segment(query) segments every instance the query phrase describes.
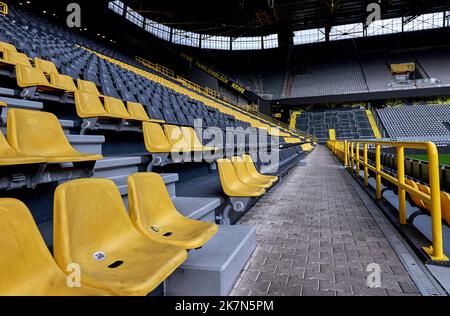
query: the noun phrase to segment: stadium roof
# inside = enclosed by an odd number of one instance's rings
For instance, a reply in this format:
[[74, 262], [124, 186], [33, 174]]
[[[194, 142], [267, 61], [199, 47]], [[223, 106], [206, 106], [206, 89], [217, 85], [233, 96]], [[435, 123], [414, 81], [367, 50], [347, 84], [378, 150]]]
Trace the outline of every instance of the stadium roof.
[[381, 8], [381, 19], [386, 19], [398, 17], [413, 17], [426, 13], [449, 10], [450, 5], [448, 0], [417, 0], [413, 1], [403, 0], [367, 0], [363, 1], [351, 0], [217, 0], [198, 0], [194, 1], [178, 0], [124, 0], [123, 2], [145, 17], [174, 28], [198, 33], [236, 37], [241, 36], [263, 35], [276, 33], [282, 30], [296, 31], [305, 29], [322, 28], [365, 21], [368, 14], [367, 7], [370, 3], [379, 3]]

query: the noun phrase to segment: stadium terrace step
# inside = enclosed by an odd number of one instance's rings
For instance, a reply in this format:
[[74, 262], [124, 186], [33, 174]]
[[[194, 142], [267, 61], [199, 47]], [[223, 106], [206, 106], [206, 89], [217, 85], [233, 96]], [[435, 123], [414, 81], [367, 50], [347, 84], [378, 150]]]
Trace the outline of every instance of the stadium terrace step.
[[229, 295], [236, 280], [256, 247], [256, 233], [254, 228], [249, 226], [233, 225], [234, 226], [221, 225], [216, 235], [204, 246], [201, 249], [190, 251], [188, 259], [165, 281], [166, 295], [181, 296], [224, 296]]

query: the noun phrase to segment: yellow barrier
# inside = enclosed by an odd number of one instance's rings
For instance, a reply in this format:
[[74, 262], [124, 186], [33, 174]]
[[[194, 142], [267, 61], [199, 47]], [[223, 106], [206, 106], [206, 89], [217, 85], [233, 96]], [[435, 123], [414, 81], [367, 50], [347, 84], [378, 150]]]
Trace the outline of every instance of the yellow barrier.
[[[405, 142], [383, 141], [352, 140], [350, 141], [330, 141], [326, 144], [332, 152], [343, 161], [345, 166], [356, 172], [358, 178], [362, 165], [364, 172], [364, 184], [368, 187], [369, 170], [375, 174], [376, 180], [376, 197], [379, 201], [382, 198], [381, 185], [382, 178], [392, 183], [398, 188], [399, 209], [399, 220], [400, 224], [407, 224], [406, 211], [406, 192], [417, 197], [430, 205], [430, 209], [432, 225], [432, 246], [427, 247], [423, 247], [423, 249], [433, 261], [449, 261], [448, 257], [443, 253], [442, 226], [439, 169], [438, 151], [434, 143], [430, 142]], [[426, 150], [428, 155], [428, 166], [430, 190], [431, 194], [427, 194], [406, 184], [405, 179], [404, 149], [415, 149]], [[395, 147], [397, 150], [397, 176], [396, 178], [382, 171], [381, 160], [381, 146]], [[368, 149], [369, 145], [375, 146], [375, 166], [368, 163]], [[360, 158], [361, 144], [362, 145], [363, 159]]]
[[0, 2], [0, 14], [3, 14], [5, 17], [8, 13], [8, 7], [6, 3], [2, 2]]

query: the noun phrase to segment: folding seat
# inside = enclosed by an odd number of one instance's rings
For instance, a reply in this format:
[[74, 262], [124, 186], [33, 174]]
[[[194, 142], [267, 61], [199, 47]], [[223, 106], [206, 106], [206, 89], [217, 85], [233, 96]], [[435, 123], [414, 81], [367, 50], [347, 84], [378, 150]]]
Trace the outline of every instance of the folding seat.
[[441, 207], [442, 217], [450, 226], [450, 194], [446, 192], [442, 191], [440, 197], [441, 195]]
[[93, 82], [80, 79], [77, 79], [77, 86], [79, 90], [79, 91], [92, 94], [96, 96], [101, 96], [101, 95], [95, 83]]
[[143, 131], [145, 146], [148, 152], [153, 153], [168, 153], [172, 152], [172, 146], [164, 133], [163, 129], [160, 124], [155, 123], [143, 122]]
[[[421, 192], [426, 194], [430, 196], [431, 196], [431, 191], [429, 186], [418, 183], [417, 184], [418, 188]], [[426, 209], [429, 210], [431, 209], [431, 207], [429, 203], [422, 200], [423, 203]]]
[[127, 102], [127, 109], [130, 117], [128, 118], [131, 120], [139, 121], [143, 122], [147, 122], [164, 123], [164, 121], [163, 120], [159, 120], [151, 119], [150, 118], [146, 112], [142, 104], [134, 102]]
[[278, 177], [274, 176], [269, 176], [259, 173], [255, 166], [254, 162], [251, 156], [249, 155], [243, 155], [243, 157], [242, 158], [246, 166], [248, 172], [254, 179], [270, 181], [274, 184], [277, 180], [278, 182]]
[[193, 147], [191, 146], [185, 138], [181, 129], [179, 126], [171, 125], [164, 125], [164, 132], [168, 141], [171, 144], [173, 151], [180, 152], [189, 152], [194, 151]]
[[51, 84], [48, 80], [43, 72], [39, 69], [33, 67], [29, 67], [19, 64], [16, 67], [16, 75], [17, 85], [22, 88], [32, 88], [37, 90], [35, 91], [54, 92], [62, 94], [66, 91], [61, 87]]
[[55, 190], [54, 205], [54, 256], [57, 263], [60, 267], [65, 267], [69, 264], [74, 262], [79, 264], [82, 272], [82, 283], [97, 288], [119, 295], [146, 295], [152, 291], [181, 265], [187, 259], [187, 252], [182, 248], [157, 242], [145, 236], [136, 230], [128, 215], [119, 191], [114, 182], [108, 179], [81, 179], [68, 182], [61, 185]]
[[51, 73], [50, 76], [50, 81], [51, 85], [55, 86], [63, 90], [72, 94], [76, 91], [77, 91], [77, 88], [71, 76], [64, 75], [57, 73]]
[[58, 71], [54, 63], [50, 61], [45, 60], [38, 58], [34, 58], [34, 62], [35, 68], [36, 68], [42, 71], [44, 74], [49, 75], [53, 73], [58, 73]]
[[195, 131], [192, 127], [182, 126], [181, 129], [184, 138], [190, 146], [191, 147], [193, 151], [214, 151], [219, 149], [215, 147], [210, 147], [204, 146], [198, 137], [196, 132]]
[[266, 189], [272, 187], [273, 183], [271, 180], [268, 180], [260, 178], [254, 178], [250, 175], [248, 171], [245, 163], [241, 157], [232, 157], [231, 160], [235, 169], [237, 175], [240, 181], [246, 184]]
[[129, 119], [129, 114], [123, 102], [119, 99], [111, 97], [103, 96], [104, 107], [108, 117], [112, 118], [123, 119]]
[[8, 50], [14, 52], [18, 53], [17, 52], [17, 51], [16, 47], [12, 44], [0, 41], [0, 51]]
[[129, 198], [129, 211], [131, 219], [136, 229], [149, 238], [163, 243], [178, 246], [184, 249], [196, 249], [201, 247], [211, 238], [215, 235], [219, 227], [215, 224], [190, 219], [185, 217], [178, 212], [174, 206], [168, 193], [163, 180], [159, 174], [153, 173], [136, 173], [128, 178]]
[[27, 55], [13, 51], [9, 50], [4, 50], [3, 53], [3, 57], [0, 61], [0, 67], [13, 67], [17, 65], [22, 65], [28, 67], [32, 67], [32, 66], [29, 59]]
[[232, 162], [228, 159], [219, 159], [217, 162], [221, 184], [224, 192], [227, 196], [232, 197], [258, 197], [264, 194], [266, 191], [265, 189], [257, 186], [245, 184], [246, 183], [241, 182], [236, 172]]
[[[410, 198], [414, 203], [414, 204], [420, 208], [425, 209], [426, 209], [426, 207], [424, 203], [421, 199], [416, 196], [409, 193], [408, 194]], [[405, 184], [417, 190], [419, 190], [417, 183], [410, 179], [406, 178], [405, 180]]]
[[47, 162], [46, 158], [41, 156], [34, 156], [24, 155], [20, 153], [11, 147], [5, 138], [2, 132], [0, 130], [0, 166], [7, 166], [27, 164], [43, 164]]
[[9, 109], [7, 117], [7, 136], [8, 142], [14, 150], [23, 155], [32, 156], [45, 157], [48, 163], [80, 162], [101, 160], [103, 157], [100, 155], [82, 154], [73, 148], [67, 139], [61, 126], [56, 116], [51, 113], [30, 110], [16, 109]]
[[5, 198], [0, 199], [0, 229], [1, 233], [0, 244], [2, 251], [0, 258], [0, 296], [76, 296], [107, 295], [110, 293], [85, 286], [81, 287], [68, 287], [66, 283], [67, 277], [54, 261], [38, 229], [28, 208], [20, 200]]

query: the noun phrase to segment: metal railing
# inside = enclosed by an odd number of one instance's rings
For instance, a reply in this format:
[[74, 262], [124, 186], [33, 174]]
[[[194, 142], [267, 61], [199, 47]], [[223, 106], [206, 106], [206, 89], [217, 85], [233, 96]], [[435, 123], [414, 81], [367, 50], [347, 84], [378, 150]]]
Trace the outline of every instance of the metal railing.
[[[439, 170], [439, 160], [437, 148], [433, 142], [408, 142], [386, 141], [364, 140], [328, 141], [327, 145], [334, 154], [343, 161], [345, 167], [355, 172], [358, 177], [362, 168], [364, 175], [364, 185], [368, 187], [369, 174], [369, 170], [375, 174], [376, 184], [376, 199], [381, 200], [382, 196], [381, 183], [383, 178], [398, 187], [399, 215], [399, 220], [400, 224], [407, 224], [406, 203], [406, 192], [420, 199], [429, 206], [432, 225], [432, 246], [422, 248], [433, 261], [449, 261], [448, 257], [443, 253], [442, 222]], [[405, 157], [404, 153], [405, 149], [413, 149], [426, 150], [428, 155], [428, 166], [430, 194], [425, 193], [406, 184], [405, 181]], [[382, 171], [381, 158], [381, 146], [395, 147], [397, 151], [397, 177], [392, 176]], [[368, 146], [375, 146], [375, 165], [370, 164], [368, 158]], [[361, 155], [361, 145], [362, 147], [362, 158]]]

